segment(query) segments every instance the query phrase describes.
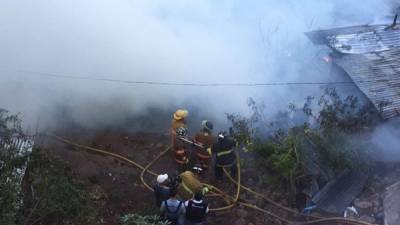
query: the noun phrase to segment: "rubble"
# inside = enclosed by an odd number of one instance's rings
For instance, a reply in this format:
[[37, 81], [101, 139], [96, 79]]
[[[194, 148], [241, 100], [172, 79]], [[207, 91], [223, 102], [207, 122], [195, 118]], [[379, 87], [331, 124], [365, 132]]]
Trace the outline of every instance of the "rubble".
[[384, 212], [384, 224], [387, 225], [398, 225], [400, 220], [400, 182], [398, 182], [386, 188], [385, 195], [383, 202]]
[[377, 220], [373, 217], [368, 215], [362, 215], [359, 219], [366, 222], [374, 224], [376, 221]]
[[373, 207], [373, 203], [371, 201], [356, 199], [354, 201], [354, 206], [359, 209], [367, 209]]
[[[366, 174], [356, 171], [345, 171], [337, 178], [331, 181], [326, 185], [313, 197], [312, 201], [315, 203], [317, 208], [326, 212], [334, 213], [338, 214], [342, 214], [344, 211], [350, 204], [356, 196], [360, 194], [366, 182], [368, 176]], [[361, 207], [364, 208], [372, 207], [372, 203], [363, 202], [359, 202]]]
[[347, 207], [345, 211], [344, 212], [344, 217], [347, 218], [357, 219], [359, 216], [359, 214], [357, 210], [352, 205], [351, 207]]

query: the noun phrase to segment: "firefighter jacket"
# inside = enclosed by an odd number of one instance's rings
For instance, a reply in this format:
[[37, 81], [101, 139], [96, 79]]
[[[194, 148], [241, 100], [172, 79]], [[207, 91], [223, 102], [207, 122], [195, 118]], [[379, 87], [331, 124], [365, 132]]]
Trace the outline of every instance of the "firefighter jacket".
[[209, 156], [207, 149], [217, 142], [217, 138], [214, 135], [201, 131], [197, 133], [194, 138], [194, 141], [203, 145], [205, 147], [203, 148], [197, 147], [196, 149], [200, 155]]
[[174, 149], [182, 149], [185, 147], [184, 143], [177, 139], [176, 132], [177, 129], [181, 127], [185, 127], [186, 129], [186, 124], [184, 120], [177, 120], [173, 119], [171, 125], [170, 133], [171, 137], [172, 144]]
[[235, 146], [236, 146], [234, 141], [228, 138], [223, 138], [225, 139], [220, 140], [212, 146], [211, 150], [213, 155], [215, 155], [216, 162], [216, 166], [223, 166], [221, 167], [230, 166], [236, 161], [236, 156], [234, 150]]
[[186, 127], [186, 124], [184, 120], [177, 120], [173, 119], [171, 125], [171, 133], [175, 135], [176, 135], [176, 129], [180, 128], [181, 127]]
[[178, 189], [179, 196], [183, 198], [184, 199], [190, 199], [193, 195], [195, 193], [200, 190], [202, 190], [203, 186], [194, 173], [190, 171], [186, 171], [180, 174], [182, 181]]

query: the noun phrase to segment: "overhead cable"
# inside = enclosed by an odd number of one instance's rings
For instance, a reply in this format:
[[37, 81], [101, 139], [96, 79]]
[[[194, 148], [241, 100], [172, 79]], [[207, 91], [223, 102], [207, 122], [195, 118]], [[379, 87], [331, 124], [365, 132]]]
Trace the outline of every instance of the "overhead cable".
[[[209, 87], [220, 87], [235, 86], [240, 87], [269, 86], [278, 86], [301, 85], [346, 85], [355, 84], [351, 81], [317, 81], [295, 82], [254, 82], [232, 83], [228, 82], [214, 83], [205, 83], [173, 82], [147, 81], [131, 80], [117, 79], [107, 78], [103, 78], [87, 76], [77, 76], [65, 75], [53, 73], [38, 72], [32, 71], [24, 71], [21, 70], [17, 71], [12, 71], [15, 72], [27, 74], [32, 74], [36, 75], [56, 78], [67, 79], [81, 80], [98, 81], [108, 82], [129, 84], [140, 85], [167, 86], [186, 86]], [[371, 82], [369, 81], [362, 81], [365, 82]]]

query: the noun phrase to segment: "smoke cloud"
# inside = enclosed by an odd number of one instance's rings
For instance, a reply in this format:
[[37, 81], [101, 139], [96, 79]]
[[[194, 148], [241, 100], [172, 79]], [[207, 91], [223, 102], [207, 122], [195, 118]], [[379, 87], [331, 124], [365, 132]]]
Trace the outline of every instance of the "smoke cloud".
[[385, 161], [400, 162], [400, 153], [399, 149], [400, 143], [399, 139], [400, 131], [400, 121], [397, 117], [387, 122], [376, 127], [370, 136], [368, 140], [370, 150], [374, 155], [374, 159], [378, 161]]
[[137, 85], [85, 80], [63, 79], [39, 75], [31, 72], [52, 73], [60, 75], [127, 80], [190, 83], [250, 83], [312, 81], [331, 81], [339, 78], [329, 75], [330, 66], [320, 59], [326, 50], [312, 45], [303, 33], [311, 30], [341, 26], [386, 22], [393, 11], [393, 2], [379, 0], [347, 1], [343, 0], [227, 1], [196, 0], [192, 1], [174, 0], [170, 1], [94, 0], [39, 0], [35, 1], [21, 0], [1, 0], [0, 5], [0, 78], [2, 85], [0, 92], [0, 107], [8, 109], [12, 112], [21, 112], [28, 127], [40, 122], [45, 127], [71, 120], [88, 127], [122, 124], [132, 117], [148, 119], [158, 110], [168, 116], [178, 107], [188, 108], [197, 119], [211, 118], [216, 121], [222, 121], [225, 112], [246, 112], [246, 98], [251, 97], [264, 102], [270, 116], [290, 103], [302, 101], [306, 96], [320, 93], [320, 86], [218, 87], [184, 87]]

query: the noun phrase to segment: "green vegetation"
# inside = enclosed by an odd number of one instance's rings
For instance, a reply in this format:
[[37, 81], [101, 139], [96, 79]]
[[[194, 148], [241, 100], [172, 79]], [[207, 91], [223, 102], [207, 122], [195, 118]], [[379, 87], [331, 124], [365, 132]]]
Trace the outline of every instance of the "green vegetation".
[[90, 195], [88, 188], [89, 184], [75, 178], [69, 165], [60, 159], [42, 150], [37, 149], [32, 153], [29, 165], [29, 173], [28, 183], [31, 184], [31, 189], [34, 190], [32, 195], [27, 198], [26, 205], [29, 206], [29, 213], [26, 221], [34, 222], [35, 221], [46, 221], [47, 224], [101, 224], [101, 220], [99, 219]]
[[[14, 225], [19, 224], [101, 224], [101, 219], [99, 219], [89, 194], [88, 186], [85, 182], [75, 179], [69, 165], [63, 161], [42, 150], [34, 149], [33, 153], [28, 157], [27, 151], [14, 148], [11, 142], [13, 138], [18, 138], [23, 137], [21, 130], [21, 122], [18, 115], [10, 115], [6, 110], [0, 109], [0, 155], [0, 224]], [[20, 171], [26, 164], [28, 168], [23, 182]]]
[[159, 216], [155, 215], [150, 216], [148, 215], [144, 216], [137, 214], [128, 214], [121, 217], [121, 219], [122, 225], [167, 225], [171, 223], [164, 221], [161, 220]]
[[[326, 89], [323, 95], [315, 102], [313, 97], [308, 97], [302, 107], [291, 104], [286, 112], [281, 112], [276, 122], [266, 122], [263, 118], [264, 105], [259, 106], [252, 100], [248, 101], [252, 114], [248, 117], [237, 115], [227, 115], [228, 119], [231, 123], [231, 132], [237, 141], [258, 156], [256, 162], [273, 176], [266, 177], [266, 180], [272, 181], [279, 186], [288, 188], [295, 192], [298, 184], [310, 174], [310, 164], [319, 164], [316, 166], [322, 166], [321, 170], [332, 177], [347, 169], [364, 169], [368, 163], [368, 157], [361, 134], [377, 121], [377, 116], [372, 106], [368, 104], [361, 104], [356, 97], [350, 96], [343, 99], [337, 93], [335, 89]], [[296, 121], [292, 118], [302, 118], [302, 122]]]
[[3, 109], [0, 109], [0, 142], [2, 143], [0, 146], [0, 218], [0, 224], [6, 224], [11, 225], [18, 224], [18, 218], [20, 218], [22, 204], [21, 185], [20, 187], [21, 178], [18, 173], [17, 169], [21, 168], [25, 163], [27, 158], [25, 152], [17, 152], [17, 150], [10, 145], [12, 137], [22, 134], [21, 133], [20, 121], [17, 115], [9, 115], [7, 111]]
[[279, 142], [275, 139], [268, 140], [263, 142], [258, 141], [252, 149], [256, 153], [261, 156], [258, 161], [259, 165], [271, 171], [275, 174], [275, 177], [268, 178], [274, 181], [275, 186], [279, 186], [280, 183], [284, 183], [290, 186], [294, 186], [294, 179], [298, 176], [300, 176], [302, 171], [301, 158], [302, 151], [301, 141], [299, 137], [292, 131], [286, 135]]

